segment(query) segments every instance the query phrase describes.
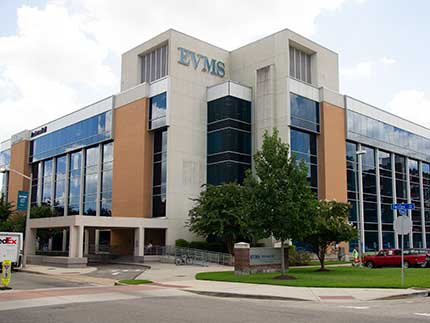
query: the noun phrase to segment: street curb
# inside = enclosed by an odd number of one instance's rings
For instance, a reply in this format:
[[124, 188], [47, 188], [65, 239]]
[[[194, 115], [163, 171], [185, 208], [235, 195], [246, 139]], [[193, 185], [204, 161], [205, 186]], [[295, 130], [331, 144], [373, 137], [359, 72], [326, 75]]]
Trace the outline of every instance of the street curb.
[[427, 291], [423, 291], [407, 294], [401, 294], [397, 295], [389, 296], [378, 298], [372, 299], [375, 300], [395, 300], [404, 299], [417, 298], [430, 297], [430, 290], [425, 290]]
[[218, 297], [227, 298], [243, 298], [250, 299], [269, 300], [292, 301], [310, 301], [310, 300], [298, 298], [289, 297], [275, 296], [264, 295], [246, 294], [235, 293], [219, 292], [202, 291], [198, 290], [183, 289], [181, 290], [196, 294], [206, 296]]

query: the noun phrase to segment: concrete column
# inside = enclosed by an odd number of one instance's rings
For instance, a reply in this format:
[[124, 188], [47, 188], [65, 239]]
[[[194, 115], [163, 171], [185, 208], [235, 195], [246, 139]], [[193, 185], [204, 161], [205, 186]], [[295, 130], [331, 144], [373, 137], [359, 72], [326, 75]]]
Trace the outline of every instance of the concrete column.
[[83, 249], [84, 227], [82, 226], [70, 226], [69, 243], [69, 257], [83, 257]]
[[419, 175], [420, 195], [420, 200], [421, 216], [422, 234], [423, 248], [427, 248], [426, 236], [425, 217], [425, 208], [424, 197], [423, 180], [422, 161], [419, 161]]
[[43, 176], [43, 166], [42, 168], [43, 162], [39, 162], [38, 165], [38, 173], [37, 192], [37, 205], [41, 205], [42, 198]]
[[383, 249], [383, 245], [382, 226], [382, 220], [381, 199], [381, 194], [380, 179], [379, 158], [379, 149], [375, 149], [376, 177], [377, 202], [377, 210], [378, 230], [378, 246], [379, 250]]
[[82, 226], [78, 226], [77, 246], [77, 257], [83, 257], [83, 253], [84, 233], [84, 227]]
[[[393, 153], [391, 154], [392, 174], [392, 185], [393, 199], [393, 203], [396, 204], [397, 202], [396, 180], [395, 163], [395, 154]], [[394, 233], [395, 241], [395, 248], [399, 248], [399, 238], [397, 234], [398, 233]], [[393, 221], [397, 218], [397, 214], [396, 210], [393, 210]]]
[[95, 253], [97, 254], [99, 251], [99, 245], [100, 233], [99, 229], [95, 229]]
[[52, 251], [52, 247], [53, 239], [51, 236], [48, 240], [48, 251]]
[[144, 256], [144, 228], [142, 227], [138, 227], [140, 228], [136, 228], [134, 232], [134, 256]]
[[86, 229], [84, 231], [84, 255], [88, 255], [89, 251], [89, 231], [90, 230]]
[[37, 241], [36, 232], [37, 234], [37, 229], [32, 229], [30, 228], [26, 230], [25, 244], [24, 245], [25, 249], [24, 252], [25, 256], [31, 255], [35, 255], [36, 251]]
[[62, 242], [62, 251], [64, 252], [66, 251], [67, 241], [67, 230], [65, 229], [63, 229]]
[[68, 256], [71, 257], [75, 257], [76, 255], [77, 234], [77, 228], [74, 226], [70, 226], [69, 229], [69, 249]]

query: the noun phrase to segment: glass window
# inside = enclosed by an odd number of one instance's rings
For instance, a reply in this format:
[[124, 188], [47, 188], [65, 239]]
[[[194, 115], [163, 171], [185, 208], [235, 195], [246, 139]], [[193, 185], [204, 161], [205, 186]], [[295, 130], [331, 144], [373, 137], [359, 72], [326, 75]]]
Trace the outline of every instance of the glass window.
[[52, 201], [52, 164], [52, 160], [45, 160], [43, 163], [43, 174], [42, 195], [42, 204], [51, 205]]
[[215, 122], [227, 119], [232, 119], [247, 123], [251, 123], [251, 102], [239, 99], [231, 96], [227, 96], [208, 102], [208, 124]]
[[304, 160], [308, 168], [308, 180], [312, 188], [317, 192], [318, 184], [318, 177], [317, 158], [316, 135], [312, 133], [309, 133], [295, 129], [291, 129], [290, 134], [291, 146], [290, 146], [292, 154], [295, 154], [298, 161], [302, 159]]
[[392, 168], [391, 161], [391, 154], [383, 151], [379, 151], [379, 165], [380, 169], [389, 170], [390, 172]]
[[75, 215], [79, 214], [80, 201], [81, 179], [81, 175], [82, 155], [81, 151], [70, 154], [69, 187], [68, 211], [68, 215]]
[[112, 111], [108, 111], [101, 114], [79, 122], [45, 135], [32, 141], [32, 161], [36, 161], [42, 159], [65, 153], [69, 150], [91, 145], [111, 138], [112, 116]]
[[7, 168], [10, 164], [10, 149], [6, 149], [8, 150], [0, 151], [0, 167], [5, 167]]
[[97, 191], [98, 175], [99, 152], [100, 151], [98, 146], [86, 149], [85, 177], [84, 196], [84, 215], [96, 215], [96, 211]]
[[[246, 169], [250, 169], [251, 153], [251, 103], [231, 96], [227, 96], [219, 99], [208, 102], [207, 162], [207, 184], [218, 185], [225, 182], [235, 182], [242, 183], [244, 178]], [[223, 167], [229, 173], [223, 174], [218, 173]]]
[[101, 195], [100, 204], [101, 202], [100, 215], [103, 216], [112, 216], [112, 180], [113, 158], [113, 142], [103, 145], [103, 156], [102, 179]]
[[237, 152], [247, 154], [251, 154], [251, 136], [250, 132], [249, 132], [228, 128], [227, 129], [219, 130], [208, 133], [208, 155], [214, 154], [222, 152], [229, 151]]
[[160, 94], [150, 98], [149, 122], [149, 129], [155, 129], [166, 126], [167, 106], [167, 96], [166, 92]]
[[55, 193], [54, 206], [56, 215], [64, 215], [64, 205], [66, 173], [66, 168], [67, 158], [66, 156], [56, 157], [56, 164], [55, 187]]
[[299, 80], [309, 83], [311, 83], [311, 55], [301, 50], [291, 46], [289, 48], [290, 72], [290, 76]]
[[423, 154], [430, 158], [429, 150], [430, 152], [430, 139], [412, 133], [366, 116], [350, 110], [347, 111], [347, 121], [348, 132], [392, 145], [405, 149], [412, 152]]
[[291, 120], [291, 125], [301, 128], [316, 132], [319, 132], [319, 103], [297, 95], [290, 93]]
[[365, 234], [365, 251], [378, 251], [378, 232], [370, 231], [366, 231]]
[[154, 133], [154, 144], [153, 148], [154, 152], [153, 159], [153, 190], [152, 194], [153, 198], [152, 209], [152, 217], [161, 217], [166, 216], [165, 212], [166, 208], [166, 196], [167, 168], [167, 130], [162, 130]]
[[141, 56], [141, 82], [152, 82], [158, 79], [165, 77], [168, 73], [168, 46], [167, 44], [160, 47], [150, 51]]
[[220, 185], [224, 183], [231, 183], [233, 182], [242, 183], [244, 179], [246, 170], [250, 168], [250, 164], [241, 163], [230, 161], [225, 161], [221, 162], [208, 165], [207, 173], [208, 181], [211, 185]]

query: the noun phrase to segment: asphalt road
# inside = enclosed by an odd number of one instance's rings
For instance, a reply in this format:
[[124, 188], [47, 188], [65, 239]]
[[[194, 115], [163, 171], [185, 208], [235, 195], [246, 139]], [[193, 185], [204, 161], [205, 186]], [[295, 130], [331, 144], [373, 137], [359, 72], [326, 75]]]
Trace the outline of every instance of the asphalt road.
[[430, 299], [426, 298], [410, 300], [343, 303], [290, 302], [286, 301], [267, 301], [215, 298], [198, 296], [148, 297], [123, 301], [88, 303], [84, 303], [30, 308], [13, 311], [1, 311], [0, 322], [16, 323], [29, 322], [81, 322], [101, 322], [105, 323], [146, 322], [156, 323], [173, 322], [209, 322], [265, 323], [280, 322], [392, 322], [421, 322], [430, 320]]
[[12, 272], [11, 280], [9, 286], [14, 290], [31, 290], [35, 289], [56, 288], [73, 287], [88, 286], [88, 284], [83, 282], [77, 282], [69, 281], [51, 276], [21, 272]]
[[147, 268], [143, 266], [135, 265], [108, 264], [97, 264], [97, 270], [86, 275], [94, 277], [114, 279], [114, 280], [133, 279], [143, 273]]

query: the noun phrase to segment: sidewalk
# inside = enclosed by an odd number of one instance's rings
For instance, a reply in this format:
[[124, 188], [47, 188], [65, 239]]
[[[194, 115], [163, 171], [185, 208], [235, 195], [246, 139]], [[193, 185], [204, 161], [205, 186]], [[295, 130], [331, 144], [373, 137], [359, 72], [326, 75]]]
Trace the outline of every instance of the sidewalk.
[[231, 297], [241, 297], [267, 299], [277, 299], [311, 301], [364, 301], [375, 300], [385, 298], [416, 296], [427, 296], [428, 290], [400, 289], [372, 289], [350, 288], [322, 288], [296, 287], [255, 284], [221, 282], [196, 280], [195, 275], [200, 272], [217, 271], [232, 271], [233, 267], [223, 266], [211, 266], [207, 267], [185, 266], [177, 266], [170, 264], [166, 264], [154, 263], [151, 268], [140, 275], [137, 279], [148, 279], [156, 282], [163, 283], [167, 282], [173, 285], [185, 285], [184, 290], [210, 296]]
[[113, 286], [115, 282], [114, 279], [94, 277], [89, 276], [85, 275], [96, 271], [98, 267], [72, 268], [67, 268], [47, 266], [35, 265], [28, 265], [19, 271], [38, 274], [51, 275], [57, 278], [66, 280], [71, 281], [81, 282], [85, 282], [97, 285], [109, 286]]

